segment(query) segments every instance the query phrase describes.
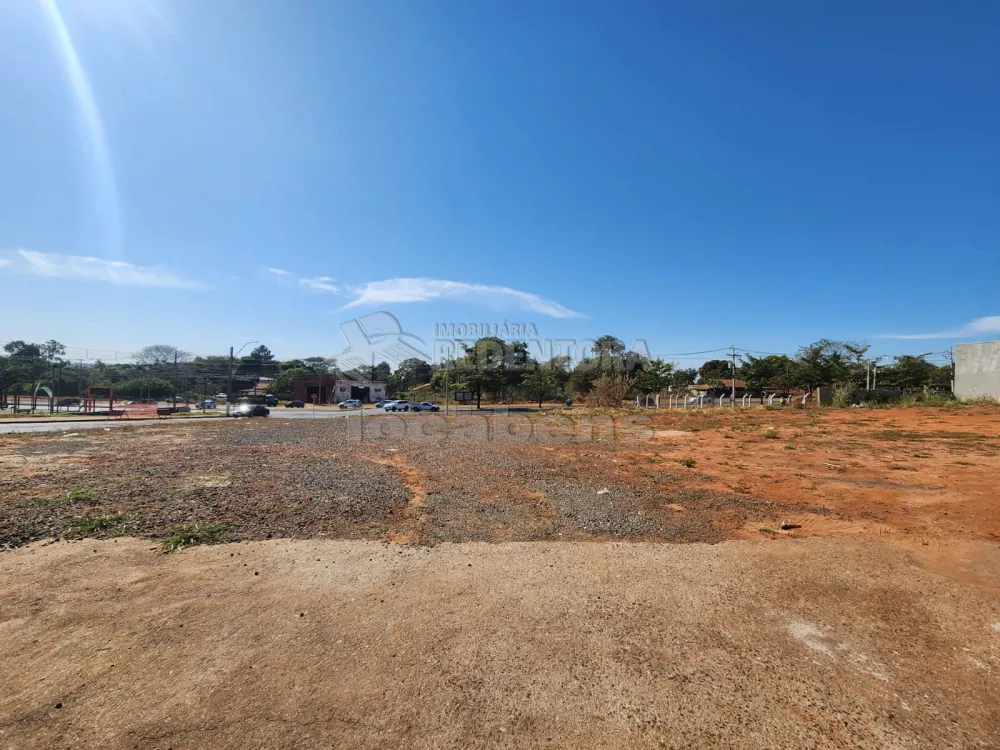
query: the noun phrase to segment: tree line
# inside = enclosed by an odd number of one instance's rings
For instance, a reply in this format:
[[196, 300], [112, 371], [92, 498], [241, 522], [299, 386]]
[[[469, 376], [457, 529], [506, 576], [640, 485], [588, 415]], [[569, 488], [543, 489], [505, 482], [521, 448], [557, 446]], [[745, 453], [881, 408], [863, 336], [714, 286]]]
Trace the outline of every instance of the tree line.
[[[669, 391], [683, 392], [696, 383], [718, 388], [735, 375], [752, 395], [811, 391], [820, 385], [859, 389], [873, 387], [873, 360], [866, 345], [824, 339], [799, 349], [793, 356], [741, 354], [734, 359], [711, 359], [698, 368], [680, 368], [675, 363], [629, 351], [620, 338], [608, 334], [596, 339], [588, 357], [574, 363], [564, 355], [541, 362], [531, 359], [526, 342], [491, 336], [480, 338], [447, 363], [431, 363], [412, 357], [394, 367], [385, 361], [347, 373], [339, 369], [335, 358], [317, 356], [279, 361], [263, 343], [231, 363], [229, 356], [196, 356], [169, 344], [150, 345], [132, 354], [128, 363], [75, 363], [66, 356], [66, 347], [53, 339], [41, 344], [15, 340], [5, 345], [0, 356], [0, 399], [15, 394], [32, 395], [42, 384], [59, 397], [85, 395], [88, 386], [114, 386], [117, 398], [163, 398], [176, 394], [207, 394], [227, 392], [232, 371], [233, 391], [253, 387], [262, 376], [270, 379], [269, 391], [290, 398], [297, 378], [363, 378], [386, 382], [389, 395], [403, 395], [422, 385], [431, 392], [464, 391], [472, 394], [478, 405], [485, 398], [495, 402], [522, 400], [539, 401], [606, 394], [610, 400]], [[911, 391], [923, 390], [950, 391], [952, 376], [951, 366], [937, 366], [921, 356], [902, 355], [877, 366], [877, 386]]]

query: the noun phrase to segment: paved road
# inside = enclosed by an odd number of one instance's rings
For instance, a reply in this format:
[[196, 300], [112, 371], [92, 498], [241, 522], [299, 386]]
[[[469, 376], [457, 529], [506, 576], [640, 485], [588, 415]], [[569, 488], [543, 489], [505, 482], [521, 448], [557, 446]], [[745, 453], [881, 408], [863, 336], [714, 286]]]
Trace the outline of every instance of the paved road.
[[[56, 418], [46, 421], [0, 422], [0, 434], [67, 431], [121, 427], [127, 425], [138, 426], [154, 424], [164, 425], [182, 423], [211, 423], [215, 421], [201, 417], [174, 416], [168, 419], [123, 420], [60, 418]], [[288, 409], [280, 406], [270, 408], [270, 418], [293, 419], [315, 419], [359, 417], [362, 410], [314, 409], [308, 407], [301, 409]], [[364, 413], [366, 418], [385, 415], [383, 410], [366, 409]], [[451, 406], [451, 413], [464, 412], [475, 412], [474, 407], [461, 407]], [[225, 406], [212, 410], [206, 410], [207, 413], [225, 414]], [[478, 413], [489, 414], [494, 413], [490, 407]], [[403, 412], [390, 412], [399, 415]], [[195, 410], [198, 414], [202, 410]]]
[[[199, 417], [174, 416], [168, 419], [129, 420], [105, 419], [87, 420], [71, 418], [54, 418], [49, 421], [22, 422], [18, 423], [0, 423], [0, 434], [66, 431], [122, 427], [127, 425], [138, 426], [155, 424], [164, 425], [183, 423], [212, 423], [216, 421]], [[360, 410], [334, 410], [286, 409], [281, 407], [271, 410], [271, 417], [296, 419], [327, 418], [340, 418], [360, 415]], [[226, 413], [224, 409], [214, 410], [221, 414]], [[373, 412], [368, 410], [365, 416], [372, 416]]]

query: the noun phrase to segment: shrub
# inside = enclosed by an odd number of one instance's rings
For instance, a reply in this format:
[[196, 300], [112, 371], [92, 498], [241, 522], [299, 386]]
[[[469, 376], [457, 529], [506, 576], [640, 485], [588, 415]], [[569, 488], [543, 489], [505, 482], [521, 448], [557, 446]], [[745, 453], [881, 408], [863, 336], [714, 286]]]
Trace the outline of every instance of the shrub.
[[587, 397], [587, 406], [613, 408], [620, 407], [622, 403], [630, 394], [631, 386], [628, 377], [616, 375], [610, 376], [606, 375], [597, 379], [594, 384], [593, 389]]

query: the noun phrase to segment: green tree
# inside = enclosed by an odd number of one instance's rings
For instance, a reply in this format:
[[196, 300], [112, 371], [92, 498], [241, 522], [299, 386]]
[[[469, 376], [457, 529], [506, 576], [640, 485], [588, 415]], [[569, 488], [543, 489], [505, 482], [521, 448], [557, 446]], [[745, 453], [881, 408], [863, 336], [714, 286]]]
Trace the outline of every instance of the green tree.
[[504, 387], [506, 372], [506, 342], [496, 337], [482, 337], [470, 346], [464, 345], [464, 356], [455, 360], [456, 380], [462, 382], [476, 395], [477, 409], [481, 407], [481, 401], [483, 393], [499, 394]]
[[731, 360], [715, 359], [705, 362], [699, 369], [700, 382], [708, 384], [716, 384], [724, 379], [733, 378], [733, 365]]
[[602, 373], [616, 372], [622, 368], [618, 367], [623, 361], [626, 350], [625, 344], [618, 338], [608, 333], [597, 338], [592, 349], [592, 359], [596, 360], [598, 371]]
[[333, 372], [336, 368], [336, 359], [317, 356], [309, 357], [302, 360], [304, 368], [313, 374], [327, 374]]
[[268, 388], [269, 392], [283, 398], [291, 398], [294, 393], [294, 388], [295, 380], [299, 378], [314, 377], [315, 373], [313, 371], [303, 368], [298, 368], [294, 369], [285, 369], [280, 371], [272, 380]]
[[43, 345], [16, 340], [8, 343], [2, 348], [9, 354], [5, 361], [3, 380], [5, 384], [4, 391], [14, 393], [33, 393], [39, 378], [45, 374], [48, 368], [43, 353]]
[[684, 391], [696, 382], [698, 375], [698, 370], [694, 368], [688, 368], [684, 369], [677, 369], [672, 373], [671, 384], [676, 390]]
[[827, 339], [822, 339], [798, 350], [794, 369], [796, 385], [803, 387], [809, 392], [821, 385], [836, 385], [848, 382], [851, 371], [852, 355], [847, 349], [845, 343]]
[[431, 378], [434, 373], [430, 364], [423, 360], [418, 358], [409, 358], [400, 362], [395, 371], [396, 379], [396, 383], [400, 390], [408, 390], [418, 385], [431, 382]]
[[539, 408], [544, 400], [554, 394], [559, 387], [553, 370], [549, 367], [535, 363], [533, 368], [528, 369], [523, 378], [521, 386], [524, 391], [538, 400]]
[[252, 350], [249, 356], [253, 360], [264, 363], [269, 363], [274, 361], [274, 357], [272, 352], [267, 346], [260, 344]]
[[770, 355], [760, 358], [748, 354], [740, 369], [740, 375], [749, 393], [760, 395], [766, 392], [784, 392], [795, 386], [795, 362], [785, 355]]
[[661, 359], [645, 360], [641, 365], [635, 368], [632, 373], [632, 387], [641, 394], [648, 394], [657, 393], [668, 387], [671, 383], [674, 372], [674, 364], [665, 362]]
[[[926, 387], [931, 387], [939, 368], [925, 359], [925, 355], [902, 355], [894, 357], [894, 363], [888, 367], [879, 369], [879, 382], [887, 386], [899, 388], [908, 391], [920, 390]], [[950, 366], [948, 372], [948, 381], [950, 385]]]
[[146, 365], [155, 365], [160, 366], [177, 362], [188, 362], [191, 358], [191, 354], [172, 345], [158, 344], [145, 347], [132, 355], [133, 359], [139, 364]]

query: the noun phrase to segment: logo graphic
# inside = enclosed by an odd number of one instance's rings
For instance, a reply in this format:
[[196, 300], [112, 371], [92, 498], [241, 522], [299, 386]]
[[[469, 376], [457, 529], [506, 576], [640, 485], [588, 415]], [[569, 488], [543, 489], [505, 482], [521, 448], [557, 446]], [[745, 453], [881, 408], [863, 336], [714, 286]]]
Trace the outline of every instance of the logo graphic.
[[429, 361], [425, 342], [415, 335], [404, 332], [398, 319], [389, 312], [379, 311], [340, 324], [340, 328], [348, 344], [347, 348], [336, 357], [337, 364], [347, 374], [357, 374], [361, 368], [370, 368], [373, 363], [387, 362], [394, 369], [406, 359], [414, 358]]

